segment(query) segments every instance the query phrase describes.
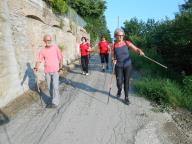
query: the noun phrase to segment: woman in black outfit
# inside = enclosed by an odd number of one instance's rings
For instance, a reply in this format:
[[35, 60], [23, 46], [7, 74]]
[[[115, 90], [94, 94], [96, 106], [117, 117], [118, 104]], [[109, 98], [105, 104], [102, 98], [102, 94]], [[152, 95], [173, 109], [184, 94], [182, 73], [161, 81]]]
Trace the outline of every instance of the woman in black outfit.
[[117, 83], [117, 87], [118, 89], [117, 93], [117, 97], [120, 97], [121, 96], [122, 86], [124, 84], [125, 102], [127, 104], [129, 104], [128, 94], [129, 86], [129, 82], [132, 69], [132, 65], [129, 53], [129, 49], [130, 50], [140, 55], [140, 56], [144, 56], [144, 52], [129, 41], [124, 41], [124, 35], [125, 35], [123, 30], [118, 28], [117, 30], [116, 28], [114, 35], [116, 39], [116, 41], [113, 46], [112, 55], [113, 64], [115, 64], [115, 71]]

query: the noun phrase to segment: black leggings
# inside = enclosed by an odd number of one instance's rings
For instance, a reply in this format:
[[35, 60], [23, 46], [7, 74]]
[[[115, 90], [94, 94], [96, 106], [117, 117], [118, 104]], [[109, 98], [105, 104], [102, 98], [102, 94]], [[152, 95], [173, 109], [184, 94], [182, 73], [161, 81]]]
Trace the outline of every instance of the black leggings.
[[108, 60], [109, 54], [104, 54], [100, 53], [101, 63], [103, 64], [104, 63], [108, 64]]
[[120, 67], [116, 66], [115, 69], [116, 78], [117, 82], [118, 93], [120, 94], [122, 90], [122, 84], [124, 84], [124, 89], [125, 97], [128, 97], [129, 86], [129, 82], [132, 70], [132, 65], [130, 65], [126, 67]]
[[82, 69], [84, 72], [88, 73], [88, 56], [81, 56], [81, 61]]

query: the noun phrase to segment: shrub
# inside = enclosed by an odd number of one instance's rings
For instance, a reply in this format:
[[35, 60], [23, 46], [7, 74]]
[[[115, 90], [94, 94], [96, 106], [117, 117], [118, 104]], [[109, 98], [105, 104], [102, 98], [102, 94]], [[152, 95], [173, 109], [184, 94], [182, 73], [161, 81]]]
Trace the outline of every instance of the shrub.
[[60, 14], [65, 14], [67, 12], [68, 8], [68, 7], [65, 1], [63, 0], [44, 0], [52, 7], [53, 11], [54, 12]]
[[160, 105], [167, 104], [169, 104], [174, 107], [176, 106], [180, 106], [181, 105], [180, 101], [181, 103], [182, 92], [180, 91], [179, 86], [175, 85], [177, 84], [167, 79], [160, 79], [144, 78], [146, 79], [136, 81], [135, 80], [134, 85], [139, 94], [155, 102]]
[[181, 107], [182, 106], [185, 107], [191, 111], [192, 111], [192, 76], [186, 76], [183, 80], [183, 89], [182, 93], [183, 91], [183, 96], [181, 101], [182, 103]]

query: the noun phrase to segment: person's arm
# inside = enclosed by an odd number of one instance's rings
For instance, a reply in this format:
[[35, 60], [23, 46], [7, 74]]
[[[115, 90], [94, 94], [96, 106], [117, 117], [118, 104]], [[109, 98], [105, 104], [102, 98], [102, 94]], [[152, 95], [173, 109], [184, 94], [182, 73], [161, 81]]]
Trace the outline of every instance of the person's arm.
[[130, 42], [129, 41], [128, 45], [131, 50], [141, 56], [144, 56], [145, 55], [143, 51], [132, 43]]
[[109, 42], [106, 43], [108, 43], [107, 47], [108, 49], [108, 53], [110, 53], [110, 49], [111, 51]]
[[93, 52], [92, 48], [90, 43], [87, 43], [88, 47], [88, 52]]
[[63, 69], [63, 56], [64, 58], [62, 51], [58, 48], [60, 47], [57, 47], [57, 51], [59, 62], [59, 71]]
[[37, 72], [39, 69], [40, 64], [41, 62], [40, 61], [36, 61], [35, 66], [33, 69], [35, 69], [33, 70]]
[[111, 53], [112, 59], [113, 64], [117, 64], [115, 63], [117, 62], [114, 50], [114, 45], [115, 45], [114, 43], [111, 49]]
[[39, 67], [44, 58], [42, 50], [39, 51], [41, 52], [39, 52], [37, 57], [36, 60], [35, 67], [33, 69], [36, 73], [39, 69]]

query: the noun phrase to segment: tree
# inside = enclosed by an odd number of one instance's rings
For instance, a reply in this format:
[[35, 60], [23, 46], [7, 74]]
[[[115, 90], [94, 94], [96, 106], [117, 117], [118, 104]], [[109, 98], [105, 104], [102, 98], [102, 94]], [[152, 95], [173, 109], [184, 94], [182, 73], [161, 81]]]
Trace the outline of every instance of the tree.
[[44, 0], [46, 3], [52, 7], [54, 13], [61, 14], [65, 14], [67, 12], [68, 8], [68, 7], [65, 1], [63, 0]]
[[104, 11], [105, 11], [107, 7], [106, 6], [106, 2], [103, 0], [76, 0], [70, 1], [72, 0], [66, 0], [67, 4], [77, 11], [77, 13], [85, 19], [87, 23], [86, 27], [85, 27], [88, 32], [90, 33], [91, 37], [91, 42], [94, 43], [95, 43], [98, 38], [101, 34], [102, 33], [106, 33], [108, 30], [106, 24], [106, 20], [104, 15]]

